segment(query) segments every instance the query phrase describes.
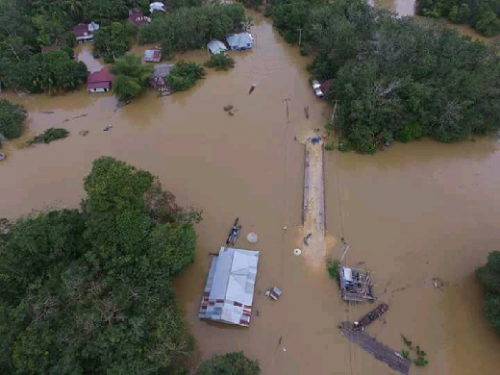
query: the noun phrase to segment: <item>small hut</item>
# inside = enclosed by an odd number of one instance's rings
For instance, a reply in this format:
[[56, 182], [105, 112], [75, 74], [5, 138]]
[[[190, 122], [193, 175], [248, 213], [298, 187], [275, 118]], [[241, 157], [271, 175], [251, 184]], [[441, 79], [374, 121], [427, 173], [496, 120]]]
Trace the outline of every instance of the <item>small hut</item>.
[[167, 94], [172, 92], [167, 82], [166, 78], [170, 73], [170, 71], [174, 65], [172, 64], [162, 64], [154, 66], [154, 70], [152, 75], [150, 81], [151, 86], [157, 90], [158, 92]]
[[146, 50], [144, 53], [144, 61], [146, 62], [157, 63], [161, 61], [162, 55], [162, 50], [159, 48], [154, 48], [156, 49]]
[[339, 269], [339, 273], [341, 293], [342, 298], [346, 301], [355, 301], [362, 302], [376, 299], [373, 290], [373, 284], [370, 273], [368, 271], [346, 267], [340, 266]]

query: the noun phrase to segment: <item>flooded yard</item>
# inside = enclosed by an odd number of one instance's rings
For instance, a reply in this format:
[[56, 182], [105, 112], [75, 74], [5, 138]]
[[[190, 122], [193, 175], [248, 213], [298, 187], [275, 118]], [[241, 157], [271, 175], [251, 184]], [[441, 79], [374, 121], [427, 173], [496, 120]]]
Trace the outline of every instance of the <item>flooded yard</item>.
[[[1, 95], [25, 105], [29, 112], [29, 135], [53, 126], [65, 127], [72, 133], [67, 139], [18, 151], [21, 141], [7, 147], [8, 160], [0, 164], [0, 215], [12, 218], [49, 207], [76, 207], [83, 195], [82, 179], [89, 173], [93, 159], [103, 155], [113, 156], [158, 175], [165, 188], [174, 192], [180, 204], [203, 210], [204, 219], [197, 227], [199, 247], [195, 262], [175, 283], [177, 298], [197, 344], [196, 361], [221, 352], [243, 350], [248, 357], [258, 359], [265, 375], [326, 374], [391, 374], [395, 373], [340, 335], [336, 326], [342, 321], [358, 319], [374, 306], [369, 304], [348, 305], [340, 300], [339, 288], [322, 267], [310, 267], [303, 256], [294, 256], [293, 249], [304, 248], [301, 224], [304, 146], [295, 140], [323, 125], [331, 108], [313, 95], [305, 68], [308, 60], [299, 56], [298, 50], [284, 43], [269, 21], [253, 13], [256, 45], [252, 51], [230, 54], [236, 61], [235, 70], [219, 73], [212, 71], [190, 91], [159, 99], [152, 90], [131, 104], [116, 111], [116, 100], [109, 94], [88, 94], [85, 90], [59, 97]], [[474, 269], [485, 262], [488, 251], [499, 250], [500, 230], [500, 144], [494, 139], [479, 139], [450, 146], [429, 141], [396, 145], [372, 156], [327, 151], [325, 158], [327, 252], [337, 259], [343, 254], [338, 244], [342, 237], [352, 246], [347, 256], [347, 265], [369, 268], [373, 273], [376, 295], [390, 306], [389, 311], [368, 329], [380, 340], [398, 350], [404, 349], [400, 334], [404, 334], [428, 353], [430, 363], [425, 369], [411, 368], [410, 374], [495, 374], [500, 366], [500, 339], [492, 333], [481, 313], [483, 293], [474, 276]], [[210, 261], [209, 253], [217, 252], [236, 216], [244, 228], [236, 247], [261, 250], [254, 305], [250, 328], [224, 326], [199, 321], [197, 315]], [[263, 293], [274, 284], [284, 290], [280, 301], [270, 301]], [[206, 50], [182, 54], [184, 60], [205, 61]], [[258, 233], [259, 241], [252, 245], [245, 240], [248, 232]], [[231, 117], [223, 109], [228, 103], [236, 107]], [[442, 281], [442, 288], [435, 288], [433, 278]], [[309, 120], [304, 117], [304, 106], [309, 106]], [[106, 133], [102, 129], [110, 123], [114, 127]], [[86, 137], [78, 135], [81, 130], [90, 130]], [[256, 84], [255, 92], [248, 94], [250, 85]], [[289, 99], [288, 121], [285, 99]]]

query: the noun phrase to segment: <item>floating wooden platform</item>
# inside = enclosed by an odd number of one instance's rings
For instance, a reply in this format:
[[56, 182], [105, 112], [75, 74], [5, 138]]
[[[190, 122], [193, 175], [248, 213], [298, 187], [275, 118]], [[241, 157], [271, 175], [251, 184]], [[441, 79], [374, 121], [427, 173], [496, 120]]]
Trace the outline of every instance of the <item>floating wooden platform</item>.
[[377, 359], [385, 363], [394, 370], [399, 372], [404, 375], [408, 375], [411, 364], [411, 360], [403, 358], [400, 353], [381, 343], [361, 330], [355, 330], [353, 324], [349, 322], [344, 322], [339, 325], [341, 333], [347, 338], [358, 345], [363, 349], [374, 356]]

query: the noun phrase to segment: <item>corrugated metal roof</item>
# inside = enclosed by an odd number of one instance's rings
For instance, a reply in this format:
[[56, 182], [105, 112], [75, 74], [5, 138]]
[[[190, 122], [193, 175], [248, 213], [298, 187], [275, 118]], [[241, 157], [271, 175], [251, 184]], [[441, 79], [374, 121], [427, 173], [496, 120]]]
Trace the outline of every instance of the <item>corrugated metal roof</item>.
[[253, 38], [251, 34], [249, 33], [240, 33], [238, 34], [234, 34], [230, 35], [227, 37], [227, 41], [229, 45], [232, 50], [237, 50], [248, 49], [253, 47]]
[[215, 258], [212, 261], [199, 313], [200, 318], [247, 326], [249, 325], [258, 265], [259, 251], [254, 251], [239, 249], [221, 247], [219, 255]]
[[224, 43], [219, 40], [215, 39], [214, 39], [208, 43], [207, 46], [211, 53], [216, 54], [218, 54], [222, 52], [227, 51], [227, 47], [224, 44]]

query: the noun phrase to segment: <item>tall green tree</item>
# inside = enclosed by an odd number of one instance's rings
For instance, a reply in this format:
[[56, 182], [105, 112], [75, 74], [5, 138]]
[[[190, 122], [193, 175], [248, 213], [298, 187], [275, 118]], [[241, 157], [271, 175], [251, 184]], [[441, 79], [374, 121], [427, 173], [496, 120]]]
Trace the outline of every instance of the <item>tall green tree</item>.
[[117, 96], [119, 100], [129, 100], [138, 96], [148, 87], [153, 67], [149, 65], [142, 64], [141, 57], [130, 54], [117, 59], [115, 64], [111, 67], [111, 72], [116, 76], [113, 82], [113, 93]]
[[172, 373], [184, 367], [183, 362], [192, 350], [192, 342], [178, 310], [172, 290], [171, 279], [192, 262], [196, 245], [196, 236], [192, 223], [185, 216], [177, 215], [178, 220], [166, 222], [157, 219], [158, 202], [164, 202], [165, 196], [170, 196], [170, 205], [165, 206], [178, 213], [179, 209], [172, 200], [171, 195], [163, 192], [157, 178], [146, 172], [108, 157], [95, 160], [92, 170], [83, 185], [88, 196], [82, 201], [81, 210], [64, 210], [43, 212], [9, 223], [4, 221], [0, 223], [0, 369], [4, 374], [145, 374]]
[[485, 311], [486, 317], [493, 328], [500, 334], [500, 251], [494, 251], [489, 254], [486, 265], [477, 269], [476, 274], [478, 278], [485, 288], [486, 290], [486, 302]]
[[206, 361], [201, 364], [196, 374], [197, 375], [257, 375], [261, 374], [260, 366], [257, 361], [252, 361], [244, 356], [243, 352], [234, 352], [221, 355], [214, 355], [211, 359]]

